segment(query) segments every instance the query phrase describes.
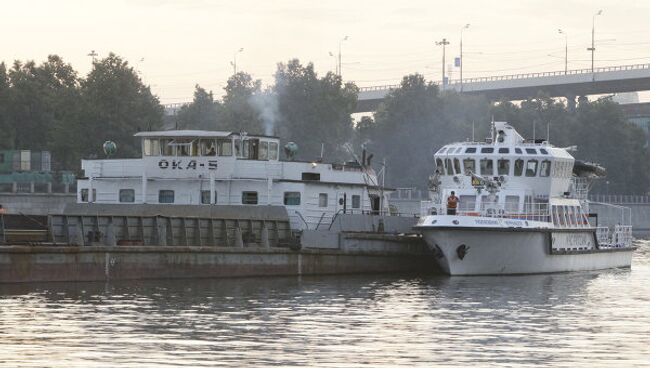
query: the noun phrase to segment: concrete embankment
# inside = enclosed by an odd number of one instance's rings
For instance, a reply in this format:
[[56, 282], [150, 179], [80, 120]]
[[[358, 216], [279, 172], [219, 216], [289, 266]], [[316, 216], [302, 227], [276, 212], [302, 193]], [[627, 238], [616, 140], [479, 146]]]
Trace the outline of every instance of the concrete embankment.
[[425, 251], [423, 245], [415, 241], [382, 250], [358, 249], [354, 250], [312, 249], [293, 250], [288, 248], [243, 248], [221, 247], [151, 246], [0, 246], [0, 282], [84, 281], [100, 281], [134, 279], [228, 277], [370, 273], [401, 272], [432, 272], [435, 268], [435, 262]]

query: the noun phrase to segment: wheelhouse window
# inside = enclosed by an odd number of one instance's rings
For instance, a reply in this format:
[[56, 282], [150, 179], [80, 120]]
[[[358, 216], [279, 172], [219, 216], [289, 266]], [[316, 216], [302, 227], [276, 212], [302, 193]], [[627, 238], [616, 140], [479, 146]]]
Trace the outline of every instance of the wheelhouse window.
[[483, 175], [494, 175], [493, 165], [493, 161], [490, 159], [481, 159], [480, 162], [480, 174]]
[[258, 159], [261, 160], [267, 160], [269, 159], [268, 154], [268, 142], [266, 141], [261, 141], [259, 145], [259, 155]]
[[537, 172], [538, 162], [537, 160], [528, 160], [526, 164], [526, 169], [525, 173], [527, 177], [532, 177], [536, 176]]
[[242, 204], [253, 205], [259, 204], [258, 203], [258, 193], [253, 191], [244, 191], [246, 192], [242, 192]]
[[442, 159], [438, 158], [436, 160], [436, 171], [442, 175], [444, 175], [444, 167]]
[[498, 153], [503, 154], [508, 154], [509, 152], [509, 148], [499, 148]]
[[506, 159], [499, 159], [497, 163], [497, 169], [498, 175], [509, 175], [509, 167], [510, 161]]
[[532, 148], [526, 148], [526, 153], [529, 154], [537, 154], [536, 150]]
[[159, 198], [158, 202], [161, 203], [174, 203], [175, 199], [175, 194], [173, 190], [160, 190], [159, 193]]
[[202, 139], [199, 141], [200, 153], [203, 156], [215, 156], [217, 151], [216, 149], [215, 140], [211, 139]]
[[542, 148], [540, 148], [540, 153], [545, 154], [543, 155], [548, 155], [548, 151], [546, 149]]
[[326, 193], [319, 193], [319, 207], [328, 207], [328, 194]]
[[279, 152], [278, 147], [278, 143], [276, 142], [269, 142], [269, 160], [278, 160], [278, 154]]
[[516, 159], [514, 163], [514, 176], [522, 176], [524, 167], [524, 160], [520, 159]]
[[447, 149], [447, 147], [443, 147], [439, 149], [437, 153], [437, 154], [441, 154], [445, 153], [445, 152]]
[[481, 149], [481, 153], [492, 153], [494, 152], [494, 148], [490, 147], [484, 147], [482, 148]]
[[120, 189], [119, 192], [119, 202], [124, 203], [131, 203], [135, 202], [135, 193], [134, 189]]
[[[202, 190], [201, 193], [201, 204], [212, 204], [210, 196], [210, 191], [208, 190]], [[217, 193], [215, 190], [214, 195], [214, 204], [218, 203], [217, 202]]]
[[445, 161], [446, 171], [447, 171], [447, 175], [454, 175], [451, 159], [447, 158]]
[[466, 147], [465, 153], [476, 153], [476, 147], [468, 147], [467, 149]]
[[465, 159], [464, 158], [463, 163], [464, 172], [467, 174], [471, 171], [472, 173], [476, 173], [476, 167], [475, 160], [473, 159]]
[[520, 154], [522, 154], [522, 150], [519, 148], [515, 148], [515, 153]]
[[361, 207], [360, 200], [361, 199], [360, 195], [352, 195], [352, 208], [357, 209]]
[[174, 156], [176, 152], [175, 147], [172, 143], [172, 139], [161, 139], [160, 141], [160, 145], [161, 151], [163, 156]]
[[542, 177], [546, 177], [550, 176], [551, 168], [551, 161], [547, 160], [543, 160], [541, 163], [540, 170], [540, 176]]
[[284, 205], [296, 206], [301, 204], [301, 197], [300, 192], [285, 192], [284, 195]]
[[143, 154], [146, 156], [159, 156], [161, 152], [160, 151], [160, 140], [158, 139], [148, 139], [148, 138], [143, 140]]
[[219, 156], [232, 156], [233, 152], [232, 147], [232, 141], [229, 139], [220, 139], [218, 140], [217, 141], [217, 152]]
[[175, 139], [169, 144], [176, 147], [176, 156], [198, 156], [198, 148], [196, 140], [192, 139], [183, 139], [177, 138], [179, 139]]
[[457, 174], [461, 174], [461, 167], [460, 160], [457, 158], [455, 158], [454, 161], [454, 169], [456, 173]]

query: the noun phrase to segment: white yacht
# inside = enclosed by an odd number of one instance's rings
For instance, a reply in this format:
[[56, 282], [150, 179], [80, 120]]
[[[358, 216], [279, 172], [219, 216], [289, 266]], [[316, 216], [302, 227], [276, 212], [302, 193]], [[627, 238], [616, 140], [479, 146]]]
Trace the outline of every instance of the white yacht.
[[290, 160], [280, 161], [280, 140], [276, 137], [217, 131], [172, 130], [141, 132], [136, 134], [142, 141], [142, 157], [135, 159], [116, 159], [82, 160], [82, 166], [85, 176], [78, 181], [77, 203], [129, 204], [239, 205], [245, 206], [278, 205], [286, 207], [293, 230], [318, 229], [320, 225], [330, 224], [337, 213], [359, 214], [364, 213], [384, 214], [387, 209], [386, 194], [377, 182], [377, 176], [365, 158], [342, 164], [323, 163], [318, 160], [310, 162], [299, 162], [291, 159], [297, 149], [295, 144], [289, 143], [284, 148]]
[[[542, 273], [630, 267], [633, 251], [630, 213], [622, 209], [621, 221], [611, 227], [599, 226], [597, 217], [589, 214], [587, 192], [590, 183], [589, 178], [574, 176], [574, 159], [566, 149], [555, 147], [543, 140], [526, 140], [505, 122], [493, 122], [491, 136], [483, 142], [464, 142], [448, 144], [435, 153], [436, 172], [430, 179], [431, 201], [423, 203], [423, 215], [415, 227], [421, 233], [442, 269], [450, 275], [481, 275]], [[448, 214], [447, 199], [453, 190], [459, 199], [455, 213]], [[602, 171], [597, 168], [586, 175]]]

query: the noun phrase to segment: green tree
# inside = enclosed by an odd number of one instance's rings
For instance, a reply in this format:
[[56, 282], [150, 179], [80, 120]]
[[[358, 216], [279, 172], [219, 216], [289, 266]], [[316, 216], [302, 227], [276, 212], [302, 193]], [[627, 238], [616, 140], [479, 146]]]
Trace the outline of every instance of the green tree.
[[217, 130], [218, 126], [219, 114], [221, 107], [219, 103], [214, 100], [212, 92], [207, 91], [198, 85], [195, 86], [194, 98], [191, 104], [182, 107], [178, 114], [178, 128], [185, 129]]
[[0, 149], [12, 149], [14, 146], [15, 130], [10, 124], [7, 117], [9, 102], [9, 81], [5, 64], [0, 62]]
[[260, 116], [262, 105], [258, 106], [258, 102], [262, 95], [260, 80], [255, 80], [248, 74], [244, 72], [239, 72], [229, 78], [225, 87], [225, 94], [222, 99], [223, 103], [223, 108], [220, 115], [219, 129], [224, 130], [241, 131], [245, 131], [252, 134], [260, 134], [264, 133]]
[[273, 88], [278, 100], [279, 125], [276, 129], [277, 133], [285, 139], [295, 141], [300, 147], [298, 157], [302, 159], [314, 159], [320, 156], [321, 144], [324, 144], [326, 156], [329, 160], [350, 158], [345, 151], [343, 144], [351, 140], [353, 128], [351, 116], [355, 109], [357, 100], [358, 88], [352, 83], [343, 84], [341, 77], [330, 72], [320, 79], [315, 71], [312, 62], [304, 66], [295, 58], [286, 64], [279, 64], [275, 76], [275, 84]]
[[140, 142], [132, 136], [138, 131], [159, 129], [162, 122], [163, 109], [157, 97], [152, 94], [150, 87], [145, 85], [131, 66], [119, 56], [112, 53], [104, 59], [93, 62], [93, 68], [86, 78], [81, 82], [81, 93], [83, 108], [83, 129], [86, 136], [82, 151], [83, 155], [91, 155], [102, 156], [102, 142], [109, 140], [115, 141], [118, 146], [118, 157], [137, 157], [140, 153]]

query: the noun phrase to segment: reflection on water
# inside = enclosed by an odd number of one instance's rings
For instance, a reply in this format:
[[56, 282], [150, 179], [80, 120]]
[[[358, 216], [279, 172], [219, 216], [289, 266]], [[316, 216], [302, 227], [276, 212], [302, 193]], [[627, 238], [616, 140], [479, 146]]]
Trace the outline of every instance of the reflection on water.
[[9, 285], [0, 285], [0, 366], [123, 367], [163, 366], [341, 366], [496, 366], [547, 365], [556, 367], [629, 366], [650, 364], [650, 351], [646, 340], [650, 335], [650, 243], [642, 243], [631, 270], [508, 277], [449, 277], [398, 275], [167, 281]]

